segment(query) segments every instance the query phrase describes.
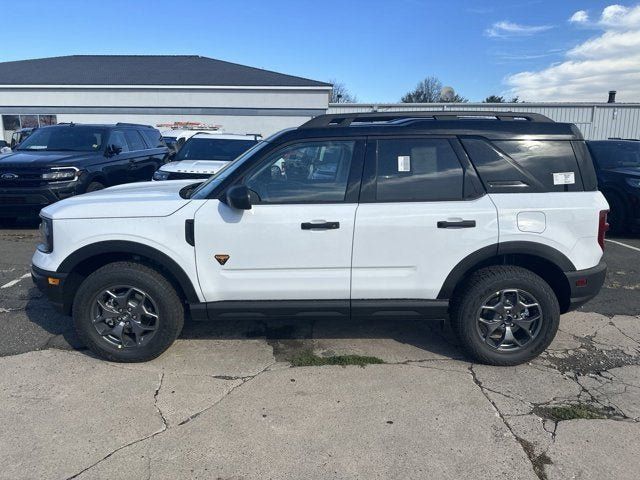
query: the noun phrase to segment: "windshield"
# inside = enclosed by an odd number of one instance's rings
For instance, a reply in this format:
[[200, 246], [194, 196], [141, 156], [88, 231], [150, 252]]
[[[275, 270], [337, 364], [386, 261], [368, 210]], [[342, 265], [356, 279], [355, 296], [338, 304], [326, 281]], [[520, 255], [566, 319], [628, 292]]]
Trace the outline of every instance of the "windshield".
[[266, 147], [269, 143], [265, 141], [261, 141], [245, 152], [233, 161], [226, 164], [206, 181], [199, 186], [191, 195], [190, 198], [197, 199], [204, 199], [225, 179], [246, 162], [246, 161]]
[[174, 158], [175, 161], [188, 160], [204, 160], [231, 161], [257, 143], [255, 140], [244, 140], [220, 139], [197, 137], [191, 137], [182, 147]]
[[590, 142], [589, 146], [594, 159], [600, 168], [604, 169], [627, 168], [640, 168], [640, 142]]
[[35, 130], [32, 134], [21, 143], [18, 150], [57, 151], [75, 151], [82, 152], [101, 151], [106, 134], [105, 129], [91, 126], [75, 126], [66, 125], [62, 126], [45, 127]]

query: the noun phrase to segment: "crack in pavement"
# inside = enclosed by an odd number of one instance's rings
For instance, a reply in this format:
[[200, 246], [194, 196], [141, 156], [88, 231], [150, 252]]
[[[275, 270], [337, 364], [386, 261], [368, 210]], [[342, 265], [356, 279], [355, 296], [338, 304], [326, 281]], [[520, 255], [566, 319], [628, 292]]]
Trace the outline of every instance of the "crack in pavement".
[[241, 383], [233, 387], [223, 396], [220, 399], [204, 409], [197, 412], [193, 414], [186, 419], [176, 425], [181, 426], [188, 423], [196, 418], [202, 414], [208, 411], [216, 406], [225, 399], [233, 392], [269, 369], [269, 368], [277, 363], [277, 360], [269, 364], [256, 374], [251, 376], [237, 378], [237, 380], [241, 380]]
[[[162, 421], [163, 425], [161, 429], [155, 432], [121, 446], [107, 454], [105, 456], [79, 472], [67, 478], [66, 480], [72, 480], [78, 477], [84, 473], [90, 470], [120, 451], [137, 444], [155, 437], [171, 429], [162, 411], [158, 405], [158, 397], [161, 390], [165, 372], [159, 374], [159, 383], [154, 392], [154, 405]], [[201, 411], [197, 412], [178, 424], [175, 428], [179, 427], [195, 419], [202, 414], [208, 411], [216, 406], [229, 396], [234, 391], [266, 371], [277, 362], [272, 362], [265, 367], [260, 371], [254, 375], [245, 377], [240, 377], [241, 383], [231, 388], [218, 400]], [[150, 465], [149, 466], [149, 478], [151, 478]]]
[[551, 464], [551, 460], [546, 455], [546, 451], [537, 456], [535, 454], [533, 444], [522, 438], [517, 435], [500, 410], [493, 400], [486, 393], [481, 381], [477, 377], [472, 365], [467, 368], [473, 381], [478, 387], [483, 395], [492, 406], [496, 413], [515, 440], [516, 440], [531, 463], [534, 474], [541, 480], [548, 480], [544, 469], [544, 465]]
[[164, 373], [159, 374], [159, 382], [158, 386], [155, 390], [153, 395], [154, 401], [154, 406], [159, 414], [163, 424], [161, 429], [151, 434], [135, 440], [117, 448], [109, 453], [99, 460], [75, 474], [67, 478], [66, 480], [70, 480], [74, 479], [103, 462], [118, 452], [124, 449], [156, 436], [168, 430], [168, 426], [163, 413], [157, 404], [157, 400], [162, 384], [164, 377]]

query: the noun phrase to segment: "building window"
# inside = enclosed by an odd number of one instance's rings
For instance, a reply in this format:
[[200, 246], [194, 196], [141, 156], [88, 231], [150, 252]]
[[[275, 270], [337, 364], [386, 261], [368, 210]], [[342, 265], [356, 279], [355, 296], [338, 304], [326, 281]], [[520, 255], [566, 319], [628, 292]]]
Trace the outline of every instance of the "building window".
[[55, 125], [57, 122], [57, 116], [55, 115], [39, 115], [39, 124], [40, 126], [51, 125]]
[[39, 126], [38, 123], [38, 115], [20, 115], [20, 120], [21, 128], [34, 128]]
[[10, 141], [11, 137], [14, 132], [23, 128], [32, 128], [49, 125], [55, 125], [57, 122], [57, 115], [2, 115], [2, 122], [5, 140]]
[[19, 115], [2, 115], [3, 125], [4, 130], [14, 131], [20, 129], [20, 120]]

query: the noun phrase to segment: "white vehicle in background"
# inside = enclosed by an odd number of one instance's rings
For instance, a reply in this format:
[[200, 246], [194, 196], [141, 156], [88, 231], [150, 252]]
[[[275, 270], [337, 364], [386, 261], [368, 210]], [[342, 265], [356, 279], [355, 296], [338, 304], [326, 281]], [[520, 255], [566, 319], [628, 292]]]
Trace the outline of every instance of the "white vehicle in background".
[[164, 165], [154, 173], [153, 180], [158, 181], [162, 180], [191, 179], [208, 178], [230, 161], [236, 158], [259, 142], [262, 137], [256, 134], [232, 134], [195, 132], [176, 153], [171, 162]]
[[160, 124], [156, 126], [159, 128], [169, 128], [165, 130], [161, 130], [162, 137], [168, 147], [174, 151], [177, 152], [190, 137], [198, 133], [210, 133], [219, 132], [221, 127], [220, 125], [208, 125], [196, 122], [175, 122], [170, 124]]

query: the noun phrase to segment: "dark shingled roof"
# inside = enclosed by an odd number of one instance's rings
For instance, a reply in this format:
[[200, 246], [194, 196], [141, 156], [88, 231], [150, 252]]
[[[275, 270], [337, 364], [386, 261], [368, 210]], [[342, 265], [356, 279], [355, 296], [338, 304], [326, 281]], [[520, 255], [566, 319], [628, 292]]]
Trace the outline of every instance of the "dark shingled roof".
[[265, 86], [315, 87], [331, 85], [326, 83], [195, 55], [73, 55], [20, 61], [0, 62], [0, 85], [140, 85]]

